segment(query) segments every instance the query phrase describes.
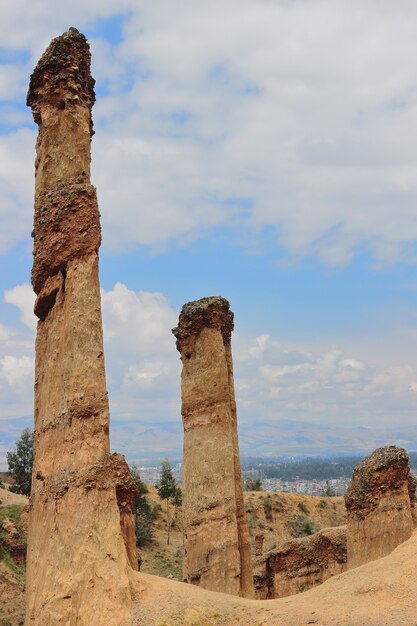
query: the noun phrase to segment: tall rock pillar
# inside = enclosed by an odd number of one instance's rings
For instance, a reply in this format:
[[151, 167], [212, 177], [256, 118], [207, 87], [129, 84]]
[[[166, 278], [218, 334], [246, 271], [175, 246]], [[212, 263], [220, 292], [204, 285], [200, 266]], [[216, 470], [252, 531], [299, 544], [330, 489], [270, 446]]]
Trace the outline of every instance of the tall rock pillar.
[[130, 624], [131, 602], [129, 563], [120, 527], [113, 462], [109, 452], [109, 410], [105, 378], [100, 295], [98, 275], [98, 253], [101, 237], [96, 192], [90, 181], [90, 145], [92, 133], [91, 108], [95, 99], [90, 68], [90, 51], [85, 37], [72, 27], [68, 32], [53, 40], [32, 74], [27, 100], [39, 129], [36, 151], [33, 287], [37, 295], [35, 312], [38, 317], [36, 348], [34, 457], [28, 545], [26, 626], [118, 626]]
[[348, 568], [352, 568], [387, 555], [396, 547], [410, 537], [414, 528], [414, 498], [416, 483], [409, 470], [407, 453], [404, 449], [393, 446], [386, 446], [375, 450], [372, 454], [366, 457], [355, 467], [350, 485], [345, 495], [345, 503], [347, 511], [347, 556]]
[[219, 297], [210, 297], [186, 304], [181, 311], [178, 327], [173, 330], [182, 361], [182, 413], [184, 429], [183, 474], [183, 505], [185, 532], [184, 580], [210, 590], [248, 597], [254, 596], [249, 534], [244, 513], [242, 483], [238, 445], [236, 410], [234, 391], [231, 346], [231, 335], [233, 328], [233, 314], [226, 299]]

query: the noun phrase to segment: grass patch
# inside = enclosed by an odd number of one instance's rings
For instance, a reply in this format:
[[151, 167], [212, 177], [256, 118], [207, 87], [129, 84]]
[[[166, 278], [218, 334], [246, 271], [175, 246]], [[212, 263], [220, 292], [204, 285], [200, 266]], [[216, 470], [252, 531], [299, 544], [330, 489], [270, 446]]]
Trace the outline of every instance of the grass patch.
[[14, 523], [20, 539], [24, 545], [26, 545], [27, 539], [23, 529], [21, 521], [22, 505], [8, 505], [10, 506], [0, 507], [0, 559], [10, 572], [19, 582], [23, 583], [25, 579], [25, 567], [16, 563], [9, 554], [5, 540], [8, 533], [3, 528], [3, 523], [7, 518]]
[[25, 567], [18, 564], [12, 559], [10, 555], [4, 547], [0, 545], [0, 559], [5, 566], [10, 572], [17, 581], [21, 583], [25, 583]]
[[2, 525], [5, 519], [10, 519], [14, 523], [21, 539], [26, 544], [26, 537], [22, 525], [21, 520], [21, 516], [23, 508], [23, 505], [10, 505], [8, 506], [0, 507], [0, 541], [7, 533], [3, 530]]

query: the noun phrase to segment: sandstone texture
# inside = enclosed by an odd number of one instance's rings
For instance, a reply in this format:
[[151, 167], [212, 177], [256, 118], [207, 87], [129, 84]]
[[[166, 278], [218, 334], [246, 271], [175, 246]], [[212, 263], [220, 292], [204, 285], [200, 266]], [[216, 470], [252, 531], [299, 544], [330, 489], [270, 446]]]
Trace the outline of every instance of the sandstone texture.
[[254, 574], [256, 598], [261, 599], [274, 599], [297, 594], [322, 583], [329, 578], [347, 570], [346, 526], [334, 528], [329, 528], [312, 535], [288, 541], [256, 560], [254, 567]]
[[397, 546], [409, 538], [414, 530], [414, 503], [415, 481], [410, 474], [408, 463], [408, 454], [404, 449], [393, 446], [387, 446], [378, 449], [361, 461], [355, 468], [349, 488], [345, 495], [345, 501], [347, 512], [347, 539], [348, 567], [353, 568], [372, 560], [380, 558], [388, 554]]
[[26, 596], [26, 626], [46, 626], [60, 624], [67, 626], [120, 626], [131, 623], [131, 569], [121, 531], [115, 481], [115, 466], [109, 452], [109, 410], [105, 379], [100, 294], [98, 275], [98, 250], [100, 243], [100, 222], [95, 191], [90, 182], [90, 145], [92, 132], [91, 109], [94, 102], [93, 80], [90, 74], [90, 51], [85, 37], [72, 27], [68, 32], [53, 40], [32, 74], [27, 101], [39, 127], [36, 154], [33, 284], [37, 297], [35, 311], [39, 318], [36, 343], [34, 461], [30, 507]]
[[253, 582], [250, 539], [245, 514], [238, 444], [236, 408], [234, 389], [231, 346], [231, 335], [233, 328], [233, 314], [226, 299], [216, 296], [188, 303], [182, 308], [178, 327], [173, 330], [182, 361], [182, 414], [184, 429], [183, 472], [183, 508], [185, 537], [184, 580], [211, 590], [247, 597], [253, 597]]
[[133, 513], [133, 507], [137, 494], [137, 487], [123, 455], [115, 453], [112, 455], [113, 467], [113, 472], [115, 480], [117, 501], [120, 515], [120, 525], [130, 564], [133, 570], [138, 570], [138, 562], [136, 544], [136, 540], [135, 523]]

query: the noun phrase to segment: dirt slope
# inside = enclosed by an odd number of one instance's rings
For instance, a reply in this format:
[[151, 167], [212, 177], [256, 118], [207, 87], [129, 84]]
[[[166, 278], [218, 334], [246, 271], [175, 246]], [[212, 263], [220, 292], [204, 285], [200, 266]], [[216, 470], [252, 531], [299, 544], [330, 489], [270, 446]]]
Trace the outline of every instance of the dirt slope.
[[0, 506], [20, 505], [24, 505], [28, 503], [28, 499], [25, 495], [17, 494], [11, 492], [7, 489], [0, 488]]
[[[346, 520], [346, 513], [343, 498], [339, 497], [326, 498], [285, 493], [244, 492], [245, 509], [252, 543], [252, 556], [255, 557], [255, 537], [261, 533], [264, 537], [263, 553], [264, 553], [297, 536], [297, 531], [302, 533], [303, 526], [312, 522], [314, 530], [342, 525]], [[141, 571], [151, 574], [182, 580], [182, 570], [183, 548], [182, 533], [178, 523], [171, 531], [169, 546], [166, 542], [166, 522], [165, 503], [158, 512], [154, 527], [154, 541], [140, 551], [142, 563]], [[161, 503], [154, 486], [148, 485], [149, 492], [148, 496], [153, 506]]]
[[311, 623], [320, 626], [417, 626], [417, 587], [415, 583], [417, 576], [417, 531], [412, 538], [397, 548], [391, 555], [336, 576], [320, 586], [298, 595], [278, 600], [260, 601], [247, 600], [206, 591], [196, 587], [143, 574], [135, 574], [137, 592], [135, 626], [306, 626]]
[[0, 626], [19, 626], [23, 624], [24, 620], [24, 612], [25, 608], [24, 597], [24, 588], [23, 584], [18, 582], [11, 574], [9, 570], [0, 562]]
[[302, 532], [309, 525], [314, 532], [322, 528], [338, 526], [346, 523], [346, 513], [343, 497], [323, 497], [284, 493], [250, 492], [245, 492], [245, 508], [252, 541], [257, 534], [264, 534], [264, 552], [268, 551], [288, 540], [309, 533]]

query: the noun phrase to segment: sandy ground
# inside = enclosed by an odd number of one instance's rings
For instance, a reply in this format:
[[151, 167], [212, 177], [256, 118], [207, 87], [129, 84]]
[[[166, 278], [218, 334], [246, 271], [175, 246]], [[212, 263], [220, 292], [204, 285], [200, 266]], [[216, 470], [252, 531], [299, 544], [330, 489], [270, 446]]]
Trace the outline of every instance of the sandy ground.
[[321, 626], [417, 626], [417, 530], [410, 540], [401, 545], [388, 556], [337, 576], [327, 581], [322, 585], [298, 595], [277, 600], [263, 601], [251, 601], [206, 591], [199, 588], [145, 574], [136, 574], [134, 583], [137, 595], [135, 621], [135, 626], [306, 626], [310, 624]]

